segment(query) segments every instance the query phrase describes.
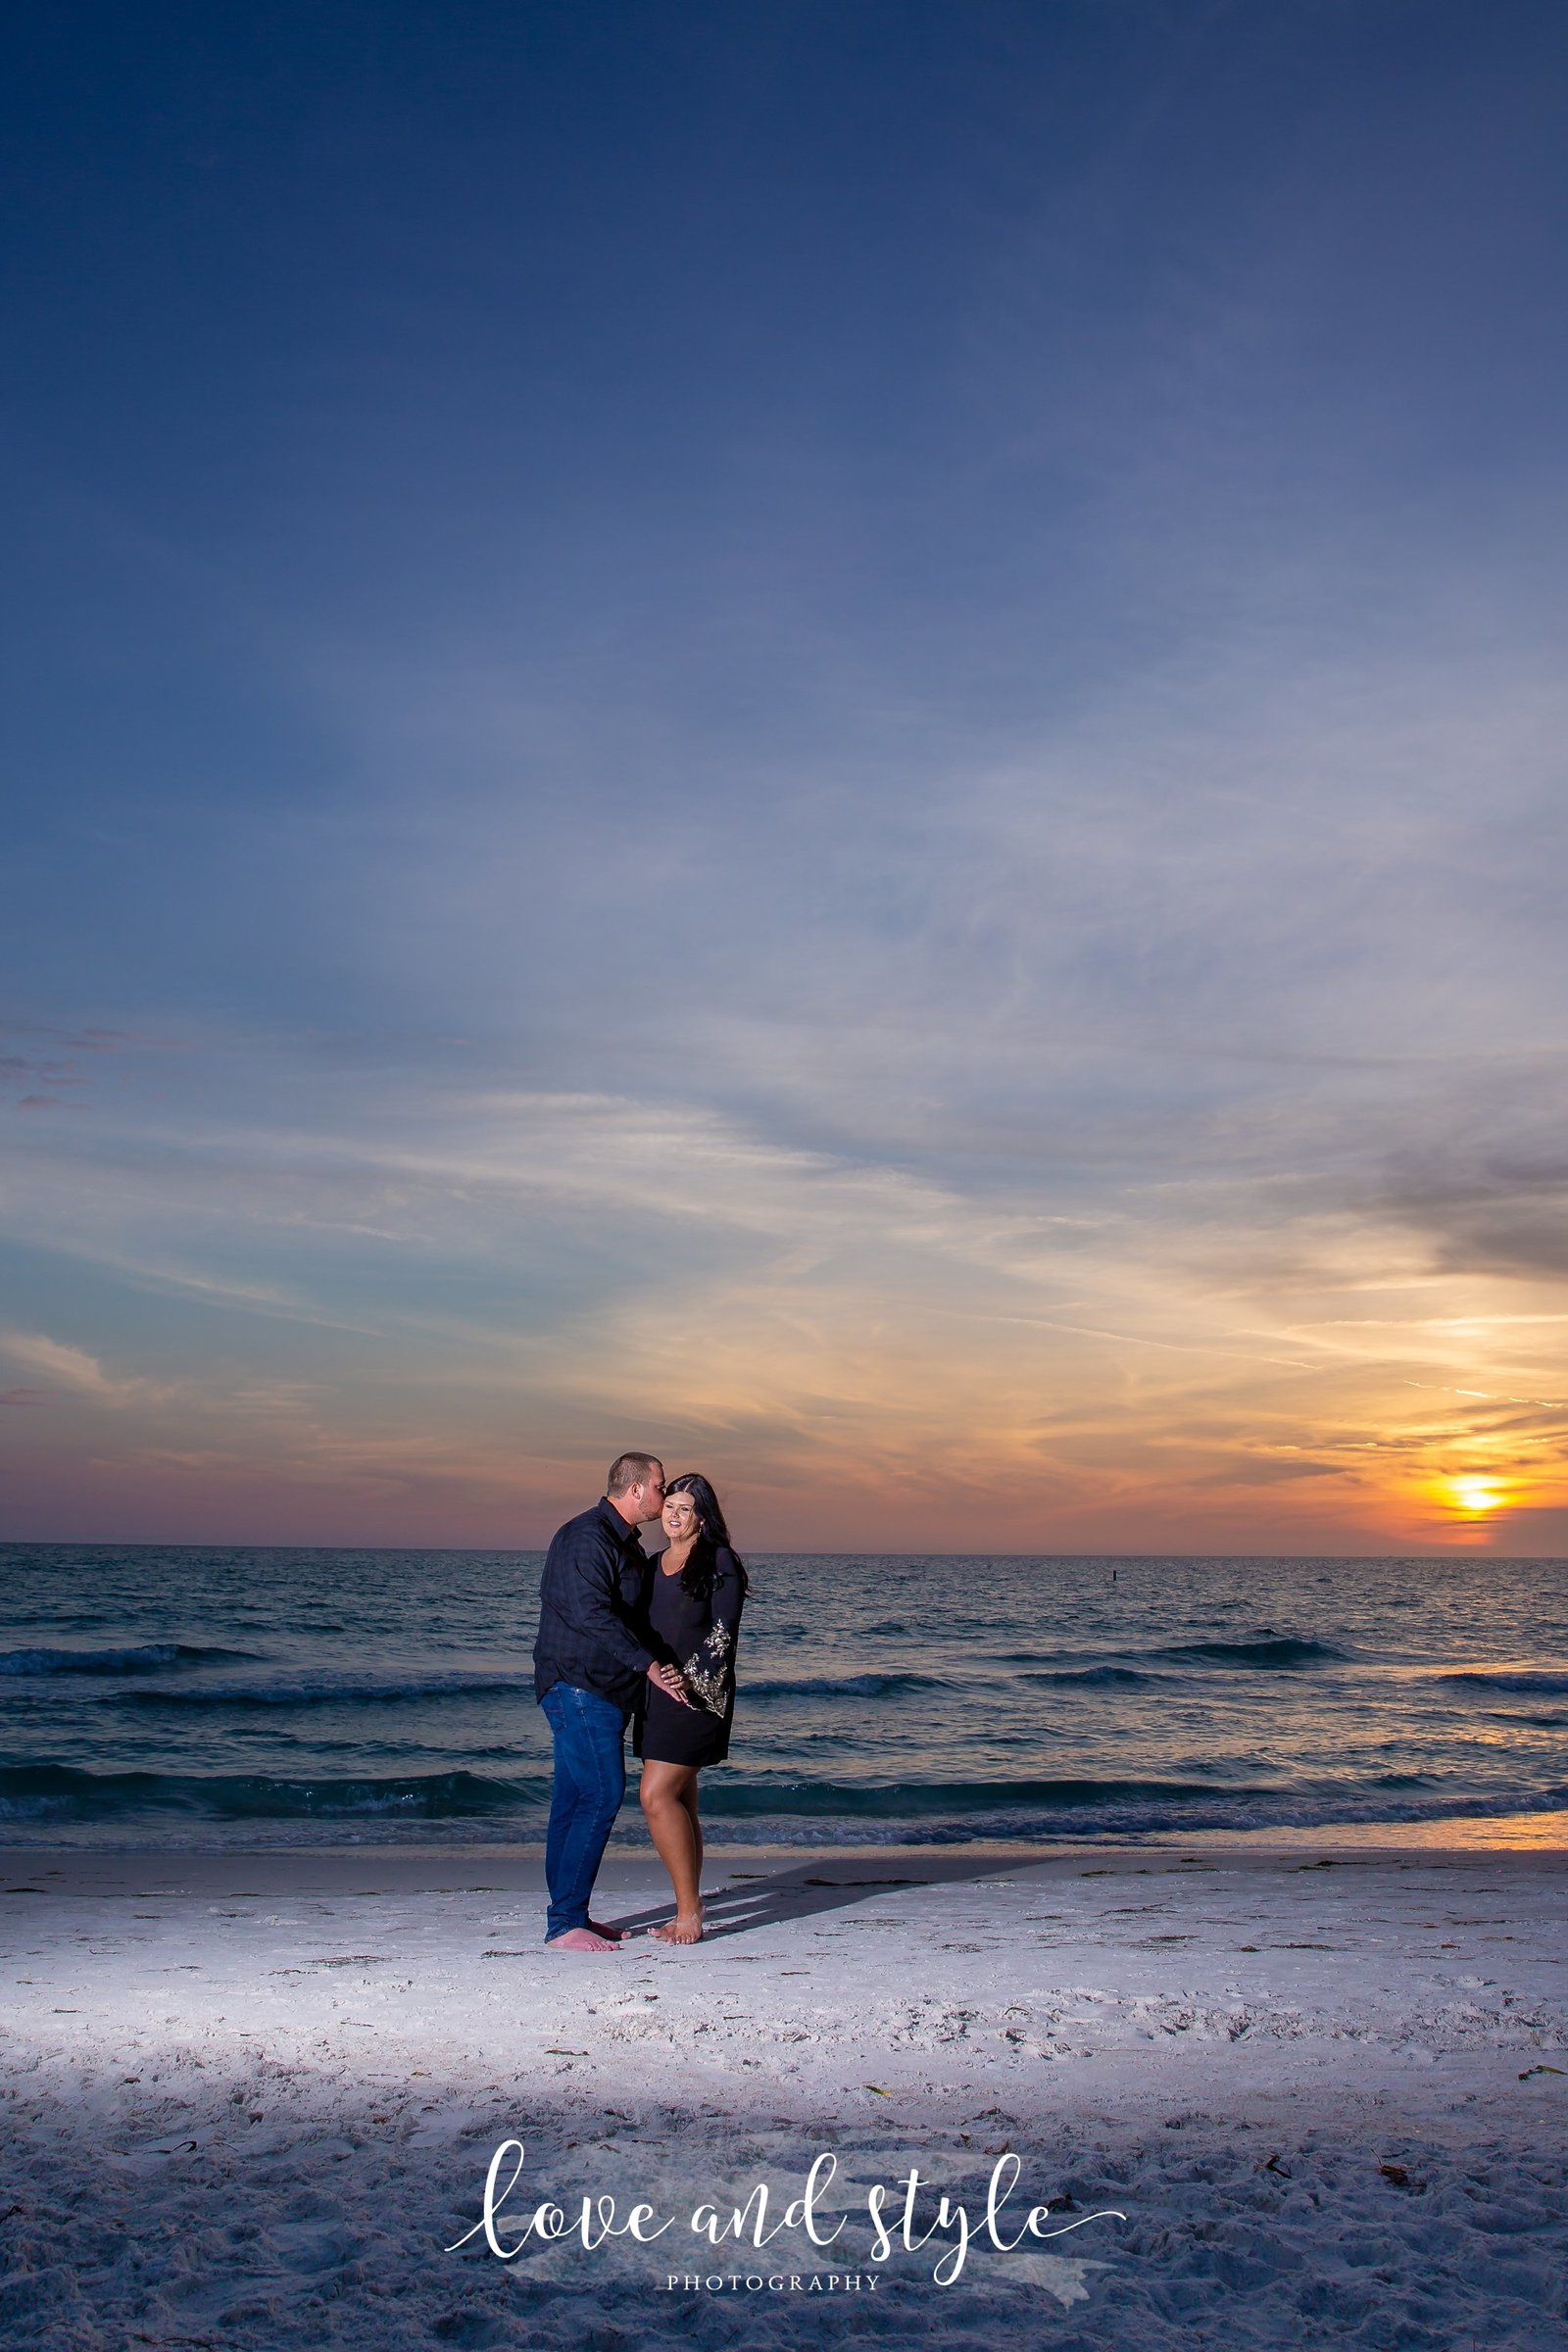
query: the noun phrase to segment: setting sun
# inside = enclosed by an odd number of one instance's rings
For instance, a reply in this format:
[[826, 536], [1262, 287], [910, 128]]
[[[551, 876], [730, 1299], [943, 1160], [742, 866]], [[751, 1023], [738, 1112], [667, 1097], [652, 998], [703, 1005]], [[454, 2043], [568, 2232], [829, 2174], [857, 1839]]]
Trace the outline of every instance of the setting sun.
[[1452, 1493], [1458, 1506], [1469, 1513], [1478, 1514], [1489, 1512], [1498, 1507], [1502, 1498], [1496, 1487], [1481, 1480], [1467, 1479], [1453, 1482]]

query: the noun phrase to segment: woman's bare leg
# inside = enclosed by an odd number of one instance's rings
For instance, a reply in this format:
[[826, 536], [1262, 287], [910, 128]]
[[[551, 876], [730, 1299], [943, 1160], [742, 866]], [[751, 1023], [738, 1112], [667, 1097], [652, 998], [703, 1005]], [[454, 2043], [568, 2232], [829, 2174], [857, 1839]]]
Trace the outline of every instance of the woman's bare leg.
[[701, 1885], [704, 1862], [704, 1839], [699, 1811], [697, 1771], [693, 1770], [689, 1787], [683, 1793], [682, 1799], [691, 1821], [695, 1849], [695, 1878], [701, 1908]]
[[702, 1844], [696, 1805], [697, 1768], [645, 1759], [641, 1778], [640, 1799], [655, 1846], [669, 1873], [676, 1900], [676, 1920], [649, 1932], [664, 1941], [691, 1944], [701, 1939], [703, 1925], [700, 1883]]

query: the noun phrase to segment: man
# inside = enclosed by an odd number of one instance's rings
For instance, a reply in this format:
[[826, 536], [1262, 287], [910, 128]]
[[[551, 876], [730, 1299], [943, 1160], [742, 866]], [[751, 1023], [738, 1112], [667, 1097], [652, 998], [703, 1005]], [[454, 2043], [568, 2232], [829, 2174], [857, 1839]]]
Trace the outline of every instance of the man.
[[620, 1938], [589, 1916], [589, 1896], [625, 1788], [624, 1732], [643, 1676], [682, 1702], [686, 1693], [677, 1668], [657, 1662], [628, 1623], [622, 1579], [643, 1564], [637, 1527], [661, 1516], [664, 1499], [663, 1468], [656, 1456], [627, 1451], [612, 1464], [602, 1502], [561, 1527], [549, 1546], [541, 1587], [541, 1616], [534, 1653], [536, 1694], [551, 1726], [554, 1753], [552, 1798], [546, 1845], [547, 1944], [562, 1951], [613, 1952]]

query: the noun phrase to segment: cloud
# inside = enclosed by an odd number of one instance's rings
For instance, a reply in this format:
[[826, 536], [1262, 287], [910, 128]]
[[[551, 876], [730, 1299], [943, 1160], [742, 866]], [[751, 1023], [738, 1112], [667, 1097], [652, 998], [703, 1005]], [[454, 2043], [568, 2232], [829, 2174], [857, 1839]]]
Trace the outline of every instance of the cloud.
[[[605, 1431], [672, 1430], [662, 1442], [772, 1494], [781, 1525], [799, 1529], [803, 1480], [821, 1515], [863, 1508], [892, 1482], [928, 1534], [958, 1507], [1013, 1532], [1026, 1494], [1063, 1526], [1152, 1532], [1158, 1513], [1198, 1515], [1211, 1543], [1267, 1503], [1319, 1545], [1348, 1524], [1364, 1548], [1394, 1497], [1441, 1472], [1535, 1447], [1542, 1472], [1557, 1458], [1561, 1417], [1544, 1408], [1557, 1327], [1487, 1269], [1446, 1266], [1399, 1204], [1376, 1209], [1379, 1138], [1404, 1114], [1397, 1100], [1362, 1122], [1345, 1102], [1249, 1106], [1212, 1142], [1198, 1119], [1155, 1170], [1116, 1122], [1029, 1156], [931, 1154], [923, 1167], [773, 1139], [765, 1118], [673, 1101], [415, 1081], [407, 1071], [355, 1074], [229, 1045], [254, 1100], [287, 1105], [272, 1122], [96, 1111], [88, 1155], [46, 1143], [14, 1162], [5, 1214], [12, 1236], [224, 1319], [223, 1367], [166, 1392], [179, 1424], [136, 1456], [240, 1452], [312, 1493], [418, 1494], [432, 1529], [466, 1485], [497, 1511], [550, 1473], [508, 1468], [524, 1428], [530, 1455], [598, 1458]], [[83, 1399], [111, 1376], [88, 1357], [73, 1367]]]
[[43, 1334], [0, 1328], [0, 1352], [26, 1369], [42, 1374], [50, 1386], [105, 1404], [120, 1405], [156, 1392], [153, 1385], [135, 1378], [117, 1379], [108, 1374], [98, 1358], [81, 1348]]
[[50, 1051], [0, 1052], [0, 1100], [7, 1090], [24, 1089], [12, 1094], [12, 1106], [23, 1111], [68, 1106], [68, 1098], [57, 1089], [82, 1090], [88, 1081], [78, 1066], [78, 1057], [118, 1054], [145, 1042], [127, 1031], [90, 1026], [75, 1030], [39, 1024], [0, 1023], [0, 1039], [25, 1047], [28, 1041], [41, 1041]]

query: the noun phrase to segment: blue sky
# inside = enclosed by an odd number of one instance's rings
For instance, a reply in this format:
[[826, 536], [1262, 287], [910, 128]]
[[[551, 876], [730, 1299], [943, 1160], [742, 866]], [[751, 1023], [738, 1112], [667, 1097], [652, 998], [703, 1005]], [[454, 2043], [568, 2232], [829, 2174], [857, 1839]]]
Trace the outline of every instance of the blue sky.
[[533, 1543], [627, 1442], [716, 1474], [755, 1542], [1021, 1548], [1553, 1549], [1566, 1531], [1563, 1196], [1564, 77], [1568, 28], [1547, 5], [1069, 5], [72, 8], [19, 14], [4, 33], [7, 910], [0, 1127], [0, 1425], [12, 1535]]

